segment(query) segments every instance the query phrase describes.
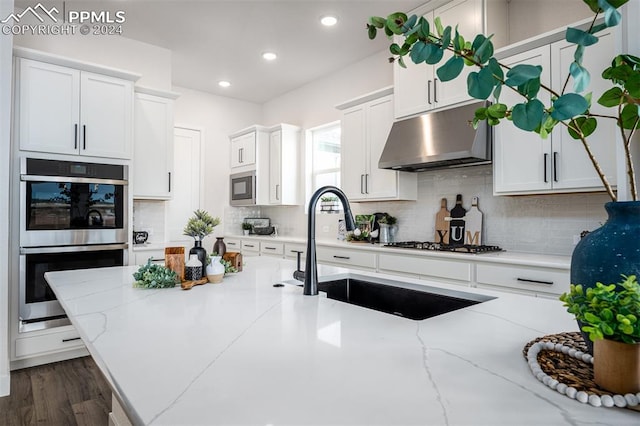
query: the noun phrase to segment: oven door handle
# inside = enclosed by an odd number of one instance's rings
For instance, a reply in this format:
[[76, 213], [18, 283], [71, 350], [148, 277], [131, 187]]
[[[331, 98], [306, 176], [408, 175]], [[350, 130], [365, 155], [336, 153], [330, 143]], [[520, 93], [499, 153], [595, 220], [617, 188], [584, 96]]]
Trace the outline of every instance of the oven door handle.
[[121, 249], [128, 249], [128, 243], [120, 243], [118, 244], [103, 244], [79, 246], [64, 246], [42, 247], [20, 247], [20, 255], [37, 254], [60, 253], [94, 251], [114, 250]]
[[128, 180], [110, 179], [89, 178], [81, 177], [68, 177], [54, 176], [32, 175], [27, 175], [24, 174], [20, 175], [20, 181], [52, 182], [65, 183], [80, 183], [97, 184], [128, 185]]

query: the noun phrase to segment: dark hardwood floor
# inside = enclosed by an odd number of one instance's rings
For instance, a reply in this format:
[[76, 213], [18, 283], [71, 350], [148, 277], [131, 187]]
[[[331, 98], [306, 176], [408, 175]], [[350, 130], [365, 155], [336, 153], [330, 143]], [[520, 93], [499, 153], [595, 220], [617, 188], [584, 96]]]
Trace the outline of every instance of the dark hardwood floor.
[[77, 425], [104, 426], [108, 425], [108, 414], [111, 408], [111, 391], [109, 385], [91, 357], [84, 357], [76, 359], [13, 371], [11, 373], [11, 392], [9, 396], [0, 398], [0, 425], [5, 426], [23, 425], [70, 426]]

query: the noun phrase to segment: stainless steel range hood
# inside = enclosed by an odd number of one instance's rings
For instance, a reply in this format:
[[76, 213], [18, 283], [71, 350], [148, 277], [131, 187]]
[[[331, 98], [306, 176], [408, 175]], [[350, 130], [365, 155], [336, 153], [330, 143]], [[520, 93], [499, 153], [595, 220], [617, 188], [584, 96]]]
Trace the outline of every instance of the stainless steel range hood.
[[473, 119], [475, 110], [486, 103], [478, 102], [438, 112], [429, 113], [409, 119], [398, 121], [394, 123], [379, 161], [379, 168], [417, 172], [431, 169], [457, 167], [480, 164], [487, 164], [491, 162], [491, 130], [485, 122], [481, 122], [475, 131], [469, 122]]

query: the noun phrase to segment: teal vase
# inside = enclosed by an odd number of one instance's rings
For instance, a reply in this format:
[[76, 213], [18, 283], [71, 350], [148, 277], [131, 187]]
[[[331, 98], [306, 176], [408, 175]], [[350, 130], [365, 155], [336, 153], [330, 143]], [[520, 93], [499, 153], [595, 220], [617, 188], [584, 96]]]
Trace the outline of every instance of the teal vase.
[[[640, 277], [640, 201], [626, 201], [624, 202], [610, 202], [605, 204], [605, 208], [608, 214], [608, 219], [603, 226], [587, 234], [576, 246], [572, 254], [570, 278], [572, 284], [580, 284], [585, 288], [594, 287], [598, 281], [604, 284], [617, 283], [621, 281], [621, 275], [635, 275]], [[593, 353], [592, 343], [584, 332], [583, 337], [591, 353]]]

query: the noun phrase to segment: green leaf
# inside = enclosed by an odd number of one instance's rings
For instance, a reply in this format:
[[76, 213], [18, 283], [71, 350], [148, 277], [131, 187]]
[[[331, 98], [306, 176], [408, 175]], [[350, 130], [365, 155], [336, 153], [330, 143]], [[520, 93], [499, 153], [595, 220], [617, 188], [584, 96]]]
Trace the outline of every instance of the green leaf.
[[578, 93], [584, 91], [588, 86], [590, 82], [590, 75], [587, 69], [583, 67], [583, 66], [576, 62], [572, 62], [570, 65], [570, 73], [573, 78], [573, 83], [574, 91]]
[[422, 41], [417, 41], [413, 46], [411, 50], [410, 57], [412, 61], [416, 64], [423, 63], [426, 58], [429, 54], [429, 52], [424, 50], [427, 48], [427, 44]]
[[499, 65], [498, 61], [494, 58], [490, 58], [488, 62], [487, 66], [491, 71], [494, 76], [495, 79], [500, 80], [500, 81], [504, 79], [504, 73], [501, 66]]
[[421, 39], [426, 39], [429, 37], [430, 31], [430, 27], [429, 23], [426, 19], [422, 18], [421, 18], [419, 23], [419, 27], [418, 34]]
[[478, 72], [470, 72], [467, 78], [467, 87], [469, 95], [475, 98], [484, 100], [488, 98], [491, 94], [495, 85], [495, 80], [489, 68], [485, 67]]
[[635, 98], [640, 98], [640, 72], [636, 71], [631, 75], [630, 75], [624, 86], [631, 97]]
[[474, 113], [474, 118], [480, 120], [486, 120], [488, 117], [488, 108], [486, 107], [480, 107], [476, 109]]
[[626, 104], [623, 108], [620, 118], [622, 121], [622, 127], [628, 130], [632, 129], [637, 126], [638, 122], [638, 106], [634, 104]]
[[536, 78], [531, 80], [517, 87], [518, 92], [520, 93], [528, 99], [532, 99], [535, 98], [539, 91], [541, 86], [540, 79]]
[[384, 29], [385, 33], [388, 37], [392, 37], [394, 34], [391, 30], [390, 28], [385, 25]]
[[371, 40], [375, 39], [377, 34], [377, 30], [375, 26], [371, 25], [368, 25], [368, 36], [370, 40]]
[[490, 105], [487, 109], [487, 114], [489, 117], [498, 118], [504, 118], [506, 115], [507, 109], [508, 111], [507, 105], [499, 103], [497, 103]]
[[464, 67], [464, 60], [459, 56], [452, 56], [441, 66], [437, 69], [436, 73], [439, 79], [443, 82], [449, 81], [454, 79], [458, 77], [462, 71]]
[[556, 120], [561, 121], [572, 118], [585, 112], [588, 108], [588, 102], [583, 96], [573, 93], [568, 93], [557, 98], [553, 103], [553, 110], [550, 115]]
[[398, 63], [401, 67], [406, 69], [407, 68], [403, 57], [399, 57], [398, 59]]
[[459, 35], [458, 30], [458, 26], [456, 25], [454, 33], [454, 36], [452, 40], [454, 49], [456, 52], [460, 52], [463, 49], [464, 45], [464, 41], [463, 37]]
[[451, 26], [447, 26], [442, 33], [441, 38], [441, 45], [444, 47], [442, 48], [446, 48], [450, 45], [451, 41], [451, 33], [452, 29]]
[[616, 9], [616, 8], [609, 3], [608, 0], [598, 0], [598, 6], [604, 11], [605, 17], [605, 22], [607, 26], [612, 27], [618, 25], [621, 20], [621, 14]]
[[426, 63], [431, 65], [439, 63], [443, 56], [444, 52], [444, 50], [437, 45], [435, 44], [428, 44], [428, 48], [429, 54], [425, 60]]
[[544, 105], [538, 99], [533, 99], [526, 103], [517, 104], [513, 107], [511, 116], [515, 126], [526, 131], [533, 131], [539, 127], [544, 117]]
[[530, 65], [526, 64], [518, 64], [509, 70], [506, 75], [507, 79], [504, 83], [513, 87], [520, 86], [528, 81], [539, 77], [543, 68], [539, 66]]
[[401, 26], [402, 33], [406, 34], [408, 32], [413, 29], [415, 25], [417, 20], [417, 16], [415, 14], [410, 16], [407, 21]]
[[584, 137], [588, 137], [596, 130], [597, 126], [597, 120], [592, 117], [586, 117], [582, 116], [574, 119], [570, 122], [571, 127], [568, 127], [568, 131], [570, 135], [573, 139], [580, 139], [580, 133], [576, 132], [573, 127], [579, 129]]
[[494, 51], [494, 47], [490, 37], [485, 37], [482, 35], [478, 35], [474, 41], [475, 46], [477, 38], [482, 38], [483, 42], [476, 48], [474, 46], [474, 58], [477, 62], [481, 64], [485, 64], [493, 55]]
[[386, 26], [393, 34], [398, 35], [403, 34], [403, 26], [407, 21], [407, 15], [401, 12], [397, 12], [388, 16], [386, 22]]
[[566, 41], [582, 46], [589, 46], [597, 43], [599, 39], [595, 36], [578, 28], [568, 27], [566, 31], [565, 37]]
[[400, 55], [401, 49], [401, 47], [396, 43], [392, 43], [390, 46], [390, 52], [395, 55]]
[[382, 17], [376, 16], [372, 16], [374, 17], [370, 17], [369, 21], [370, 25], [372, 25], [379, 29], [383, 28], [386, 22], [386, 19]]
[[443, 26], [440, 17], [435, 17], [434, 22], [435, 27], [436, 25], [436, 30], [438, 35], [441, 36], [444, 34], [443, 30]]
[[599, 104], [606, 107], [613, 107], [621, 104], [624, 99], [624, 95], [622, 89], [618, 87], [613, 87], [602, 94], [598, 101]]
[[500, 81], [500, 83], [496, 85], [494, 89], [492, 94], [494, 98], [496, 101], [499, 100], [502, 88], [502, 84]]

